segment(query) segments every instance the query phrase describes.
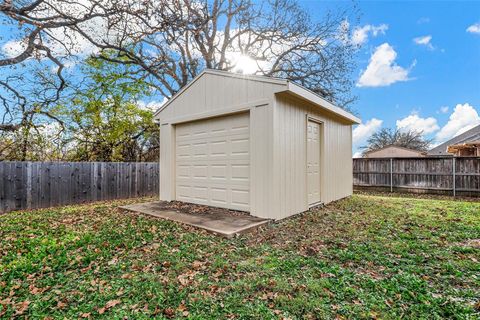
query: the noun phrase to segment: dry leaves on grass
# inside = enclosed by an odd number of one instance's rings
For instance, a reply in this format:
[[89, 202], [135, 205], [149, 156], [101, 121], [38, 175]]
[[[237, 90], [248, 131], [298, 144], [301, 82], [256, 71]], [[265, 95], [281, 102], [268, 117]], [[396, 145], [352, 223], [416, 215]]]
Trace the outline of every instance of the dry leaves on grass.
[[110, 309], [121, 303], [121, 301], [119, 300], [111, 300], [107, 302], [105, 306], [99, 309], [98, 308], [98, 313], [101, 314], [103, 314]]
[[25, 301], [15, 304], [14, 309], [15, 307], [15, 315], [19, 316], [20, 315], [24, 314], [26, 310], [27, 310], [30, 304], [30, 301], [26, 300]]

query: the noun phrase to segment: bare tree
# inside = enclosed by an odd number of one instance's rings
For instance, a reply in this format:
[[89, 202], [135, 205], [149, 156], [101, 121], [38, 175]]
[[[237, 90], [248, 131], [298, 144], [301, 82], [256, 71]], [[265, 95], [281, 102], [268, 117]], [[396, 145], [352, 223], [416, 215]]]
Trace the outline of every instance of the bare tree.
[[241, 72], [245, 64], [254, 65], [253, 73], [276, 77], [284, 77], [296, 82], [344, 107], [348, 106], [354, 99], [351, 94], [352, 84], [350, 74], [353, 67], [353, 56], [356, 48], [349, 40], [349, 31], [345, 19], [353, 12], [341, 11], [335, 14], [328, 12], [320, 22], [313, 22], [307, 12], [299, 6], [295, 0], [265, 0], [260, 2], [247, 0], [216, 0], [209, 2], [179, 0], [171, 1], [165, 6], [153, 8], [151, 12], [153, 21], [176, 21], [157, 28], [146, 29], [130, 37], [131, 41], [129, 49], [117, 47], [120, 59], [111, 61], [138, 65], [164, 97], [170, 97], [204, 69], [209, 68]]
[[244, 72], [246, 66], [253, 66], [253, 73], [290, 79], [347, 108], [354, 98], [351, 94], [351, 76], [355, 47], [349, 40], [345, 19], [352, 11], [327, 12], [321, 22], [314, 22], [306, 11], [299, 6], [295, 0], [217, 0], [207, 1], [185, 0], [20, 0], [0, 0], [0, 23], [11, 32], [9, 38], [0, 38], [0, 131], [15, 137], [14, 144], [21, 149], [20, 158], [25, 159], [33, 135], [51, 122], [57, 122], [61, 131], [65, 125], [55, 112], [61, 98], [68, 98], [70, 84], [81, 82], [78, 76], [68, 76], [69, 67], [89, 56], [131, 66], [128, 77], [143, 78], [163, 96], [169, 98], [205, 68]]
[[144, 28], [159, 30], [158, 23], [147, 18], [153, 5], [160, 6], [161, 1], [105, 0], [2, 0], [0, 4], [0, 22], [13, 35], [13, 39], [0, 39], [4, 42], [0, 51], [0, 131], [14, 132], [24, 128], [37, 128], [43, 122], [55, 121], [63, 124], [49, 109], [58, 102], [67, 85], [67, 81], [64, 75], [66, 66], [73, 64], [76, 58], [96, 53], [101, 49], [112, 47], [118, 49], [126, 47], [130, 41], [130, 37], [135, 31]]
[[367, 141], [367, 146], [361, 147], [364, 149], [363, 154], [380, 149], [381, 149], [387, 146], [393, 145], [402, 147], [421, 151], [425, 151], [429, 150], [432, 140], [430, 139], [425, 139], [422, 131], [409, 130], [407, 131], [397, 129], [393, 130], [389, 128], [384, 128], [379, 131], [374, 133]]

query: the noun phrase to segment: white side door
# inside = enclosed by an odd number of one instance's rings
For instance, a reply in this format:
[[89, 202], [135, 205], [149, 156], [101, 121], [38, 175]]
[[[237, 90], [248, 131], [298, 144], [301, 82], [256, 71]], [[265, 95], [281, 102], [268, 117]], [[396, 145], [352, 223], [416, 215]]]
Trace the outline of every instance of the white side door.
[[321, 198], [320, 197], [320, 124], [309, 120], [307, 126], [307, 181], [308, 203], [310, 205], [320, 202]]

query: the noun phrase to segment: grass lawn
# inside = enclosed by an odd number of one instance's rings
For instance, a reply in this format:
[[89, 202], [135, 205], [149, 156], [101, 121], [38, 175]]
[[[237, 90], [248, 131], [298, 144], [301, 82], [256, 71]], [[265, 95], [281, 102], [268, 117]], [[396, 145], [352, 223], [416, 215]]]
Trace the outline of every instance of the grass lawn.
[[229, 240], [171, 222], [120, 212], [116, 206], [146, 199], [130, 200], [5, 214], [0, 216], [0, 318], [20, 317], [37, 318], [174, 318], [211, 319], [240, 318], [247, 319], [346, 318], [392, 319], [401, 317], [419, 319], [452, 318], [479, 319], [480, 313], [480, 203], [432, 199], [383, 197], [361, 194], [329, 205], [324, 208], [270, 225], [254, 233]]

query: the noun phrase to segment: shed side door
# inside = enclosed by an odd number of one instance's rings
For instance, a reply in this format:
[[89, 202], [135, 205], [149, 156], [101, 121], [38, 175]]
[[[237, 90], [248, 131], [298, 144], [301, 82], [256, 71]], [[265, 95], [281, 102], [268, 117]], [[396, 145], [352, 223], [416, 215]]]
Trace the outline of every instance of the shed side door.
[[250, 211], [250, 146], [249, 113], [237, 114], [180, 124], [176, 126], [176, 183], [176, 200], [238, 210]]
[[320, 124], [312, 121], [308, 121], [307, 128], [307, 180], [308, 202], [309, 206], [320, 202]]

